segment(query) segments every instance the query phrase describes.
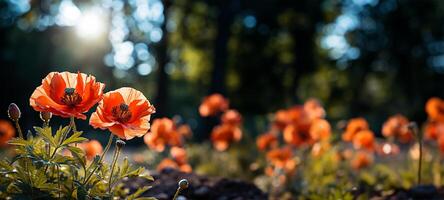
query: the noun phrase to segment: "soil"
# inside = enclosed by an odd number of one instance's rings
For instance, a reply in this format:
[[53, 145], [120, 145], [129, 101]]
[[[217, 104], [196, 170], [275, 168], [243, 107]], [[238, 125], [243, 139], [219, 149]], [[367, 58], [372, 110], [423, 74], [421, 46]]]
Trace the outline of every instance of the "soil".
[[173, 197], [178, 185], [179, 180], [183, 179], [187, 179], [189, 183], [189, 187], [181, 191], [179, 199], [183, 200], [188, 199], [198, 200], [202, 199], [223, 200], [265, 200], [269, 197], [253, 184], [244, 181], [222, 178], [211, 178], [204, 176], [197, 175], [193, 173], [184, 173], [171, 169], [166, 169], [158, 173], [150, 174], [156, 179], [152, 182], [141, 179], [132, 179], [127, 181], [126, 185], [133, 191], [143, 186], [148, 185], [153, 187], [143, 194], [143, 196], [154, 197], [160, 200], [171, 200]]

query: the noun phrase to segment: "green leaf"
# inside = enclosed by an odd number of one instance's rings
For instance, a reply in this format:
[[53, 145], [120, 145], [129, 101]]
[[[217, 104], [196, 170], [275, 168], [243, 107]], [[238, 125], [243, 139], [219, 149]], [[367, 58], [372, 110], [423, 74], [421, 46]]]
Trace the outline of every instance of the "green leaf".
[[36, 131], [37, 135], [41, 136], [43, 140], [44, 140], [54, 147], [58, 146], [58, 144], [52, 136], [52, 131], [51, 127], [43, 127], [45, 128], [38, 127], [34, 127], [35, 131]]
[[13, 139], [9, 140], [8, 144], [12, 145], [21, 146], [28, 146], [29, 144], [30, 143], [26, 140], [21, 138], [11, 138]]
[[82, 132], [75, 132], [75, 133], [70, 136], [70, 137], [63, 141], [61, 145], [64, 146], [66, 146], [70, 144], [77, 143], [85, 141], [89, 140], [88, 139], [83, 137], [79, 137], [82, 135]]

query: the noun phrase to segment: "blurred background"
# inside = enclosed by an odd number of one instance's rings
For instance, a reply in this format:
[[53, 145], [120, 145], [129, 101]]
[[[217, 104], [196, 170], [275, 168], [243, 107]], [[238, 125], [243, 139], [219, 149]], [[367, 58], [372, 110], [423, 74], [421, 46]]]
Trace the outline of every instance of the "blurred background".
[[[172, 117], [189, 124], [195, 133], [195, 140], [207, 139], [215, 119], [202, 119], [198, 113], [198, 107], [203, 97], [212, 93], [221, 93], [230, 99], [230, 106], [240, 111], [244, 115], [246, 133], [253, 136], [266, 130], [267, 116], [276, 110], [300, 103], [311, 97], [318, 98], [326, 109], [328, 119], [334, 122], [358, 116], [362, 116], [368, 119], [374, 130], [380, 130], [381, 124], [392, 114], [400, 113], [417, 122], [425, 121], [424, 103], [432, 96], [444, 97], [444, 0], [257, 0], [253, 1], [237, 0], [0, 0], [0, 87], [1, 95], [0, 102], [1, 118], [7, 118], [6, 110], [10, 102], [16, 102], [21, 108], [24, 115], [22, 122], [26, 129], [41, 123], [36, 112], [29, 107], [29, 98], [34, 89], [41, 84], [41, 80], [51, 71], [79, 71], [95, 75], [99, 81], [106, 83], [106, 92], [124, 86], [130, 86], [142, 91], [158, 109], [154, 117]], [[93, 131], [85, 121], [77, 121], [82, 130]], [[54, 119], [66, 123], [68, 119]]]

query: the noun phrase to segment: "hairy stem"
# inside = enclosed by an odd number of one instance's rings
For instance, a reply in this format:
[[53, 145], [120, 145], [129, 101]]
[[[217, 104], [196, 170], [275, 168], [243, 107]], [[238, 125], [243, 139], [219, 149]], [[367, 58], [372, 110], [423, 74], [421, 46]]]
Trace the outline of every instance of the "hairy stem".
[[113, 177], [114, 169], [118, 159], [120, 152], [121, 148], [117, 147], [116, 147], [113, 158], [111, 170], [109, 178], [108, 187], [108, 193], [111, 193], [112, 177]]
[[174, 195], [173, 200], [176, 200], [181, 190], [181, 189], [182, 188], [178, 187]]
[[[114, 135], [112, 134], [111, 133], [107, 144], [98, 162], [98, 164], [100, 164], [103, 160], [107, 152], [108, 152], [111, 145], [113, 141]], [[93, 170], [88, 176], [84, 176], [86, 177], [84, 181], [84, 184], [86, 184], [92, 176], [96, 170], [97, 170], [99, 165], [97, 165]], [[89, 170], [90, 169], [86, 170], [85, 174], [89, 171]]]
[[15, 122], [15, 125], [20, 138], [24, 139], [22, 131], [18, 120], [13, 121]]

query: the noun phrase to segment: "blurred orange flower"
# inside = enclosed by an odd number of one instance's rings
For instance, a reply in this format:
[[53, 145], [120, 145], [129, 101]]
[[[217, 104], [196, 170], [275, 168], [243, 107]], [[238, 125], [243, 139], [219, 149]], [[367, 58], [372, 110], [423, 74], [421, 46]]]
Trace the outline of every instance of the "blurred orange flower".
[[369, 128], [369, 126], [367, 122], [364, 118], [353, 118], [352, 120], [351, 118], [347, 124], [345, 131], [342, 135], [342, 138], [344, 141], [351, 142], [356, 134], [360, 131], [363, 130], [368, 130]]
[[310, 120], [318, 119], [320, 118], [324, 118], [326, 114], [324, 109], [320, 103], [317, 99], [311, 98], [312, 99], [308, 99], [304, 104], [304, 109], [306, 112]]
[[292, 125], [289, 125], [284, 129], [283, 136], [285, 142], [296, 147], [307, 144], [311, 144], [314, 142], [309, 133], [300, 131], [296, 125], [290, 124]]
[[444, 135], [444, 123], [436, 122], [429, 122], [426, 124], [425, 131], [425, 139], [434, 140], [438, 139], [441, 135]]
[[174, 160], [180, 165], [186, 164], [187, 162], [187, 153], [185, 149], [183, 148], [177, 147], [173, 147], [170, 149], [170, 153]]
[[212, 142], [216, 150], [220, 151], [224, 151], [225, 150], [229, 147], [230, 143], [239, 141], [242, 137], [242, 132], [239, 127], [228, 124], [223, 124], [217, 126], [212, 130], [211, 137]]
[[353, 139], [353, 146], [357, 149], [361, 149], [374, 150], [375, 146], [375, 140], [373, 132], [369, 130], [362, 130], [358, 132]]
[[229, 106], [229, 104], [228, 100], [221, 95], [216, 93], [208, 96], [204, 98], [199, 108], [199, 111], [200, 115], [204, 117], [213, 116], [220, 112], [227, 110]]
[[145, 135], [148, 131], [150, 127], [150, 123], [149, 123], [151, 115], [155, 112], [155, 109], [141, 92], [132, 88], [124, 87], [119, 89], [106, 93], [101, 101], [100, 101], [96, 111], [92, 115], [89, 122], [94, 128], [108, 129], [109, 130], [120, 138], [127, 140]]
[[88, 160], [92, 160], [95, 156], [101, 154], [103, 150], [103, 148], [100, 142], [96, 140], [92, 140], [78, 144], [79, 148], [83, 149], [85, 153], [85, 155]]
[[391, 117], [384, 123], [382, 130], [382, 134], [386, 137], [392, 137], [397, 138], [400, 142], [405, 143], [411, 142], [414, 139], [413, 134], [409, 129], [408, 127], [409, 121], [407, 118], [402, 115], [398, 114]]
[[429, 99], [426, 104], [426, 108], [425, 108], [430, 120], [434, 121], [443, 122], [444, 122], [444, 100], [441, 99], [436, 97], [433, 97]]
[[326, 152], [331, 148], [331, 146], [329, 142], [319, 142], [315, 143], [312, 147], [311, 152], [312, 156], [317, 157], [321, 156], [322, 155]]
[[161, 171], [168, 168], [178, 170], [182, 172], [188, 173], [192, 172], [192, 170], [191, 166], [187, 164], [181, 165], [180, 165], [175, 161], [174, 160], [169, 158], [165, 158], [159, 163], [157, 167], [157, 171]]
[[95, 77], [90, 75], [89, 76], [83, 73], [57, 72], [52, 72], [43, 79], [41, 86], [37, 87], [30, 97], [30, 104], [36, 111], [45, 112], [50, 112], [55, 115], [63, 117], [74, 117], [82, 119], [86, 119], [85, 113], [101, 99], [103, 94], [104, 84], [96, 81]]
[[178, 134], [183, 136], [187, 138], [190, 138], [192, 135], [193, 134], [191, 129], [189, 125], [183, 124], [185, 125], [180, 125], [177, 129]]
[[228, 124], [236, 126], [240, 125], [242, 121], [242, 117], [240, 113], [237, 110], [231, 109], [229, 110], [228, 110], [222, 115], [221, 119], [222, 123], [227, 124]]
[[15, 131], [16, 131], [11, 122], [6, 120], [0, 119], [0, 147], [2, 147], [6, 146], [8, 141], [15, 135]]
[[355, 156], [351, 162], [351, 164], [352, 168], [357, 170], [370, 166], [373, 162], [373, 157], [368, 153], [359, 151]]
[[272, 149], [278, 146], [278, 139], [274, 134], [270, 133], [266, 133], [261, 135], [256, 139], [256, 143], [259, 150], [262, 151], [269, 149]]
[[310, 131], [309, 132], [312, 139], [316, 141], [325, 141], [329, 139], [331, 135], [331, 127], [328, 121], [324, 119], [315, 119], [312, 123], [310, 127]]
[[284, 147], [282, 148], [274, 149], [269, 151], [266, 156], [268, 161], [270, 161], [270, 162], [274, 168], [280, 169], [284, 170], [288, 175], [288, 173], [292, 173], [295, 171], [297, 163], [293, 158], [293, 154], [291, 148], [289, 147]]
[[175, 146], [181, 146], [183, 142], [183, 139], [181, 134], [179, 134], [176, 128], [174, 121], [168, 118], [159, 118], [161, 119], [156, 119], [153, 121], [150, 133], [144, 136], [144, 140], [148, 147], [155, 150], [156, 151], [160, 152], [164, 151], [166, 145]]

